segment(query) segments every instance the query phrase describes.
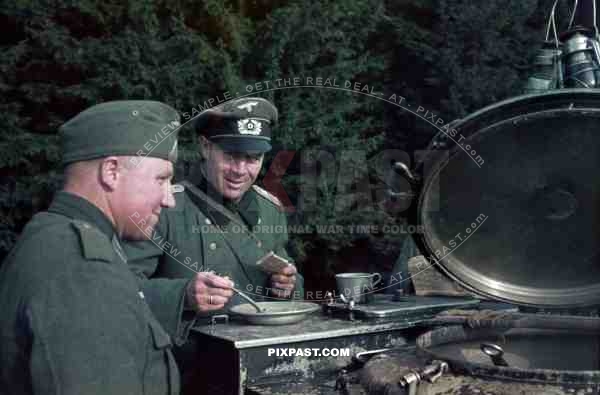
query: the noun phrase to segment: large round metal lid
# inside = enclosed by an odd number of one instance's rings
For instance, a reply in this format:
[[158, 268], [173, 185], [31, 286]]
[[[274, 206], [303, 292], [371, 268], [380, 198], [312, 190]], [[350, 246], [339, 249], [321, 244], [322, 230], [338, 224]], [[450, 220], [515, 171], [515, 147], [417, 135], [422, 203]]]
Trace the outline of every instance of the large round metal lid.
[[444, 151], [437, 151], [423, 167], [426, 173], [419, 200], [417, 219], [425, 230], [421, 240], [432, 257], [438, 258], [442, 268], [452, 277], [467, 288], [489, 297], [519, 304], [546, 307], [564, 307], [600, 304], [600, 90], [558, 90], [547, 94], [520, 96], [492, 105], [469, 116], [447, 132], [451, 140]]

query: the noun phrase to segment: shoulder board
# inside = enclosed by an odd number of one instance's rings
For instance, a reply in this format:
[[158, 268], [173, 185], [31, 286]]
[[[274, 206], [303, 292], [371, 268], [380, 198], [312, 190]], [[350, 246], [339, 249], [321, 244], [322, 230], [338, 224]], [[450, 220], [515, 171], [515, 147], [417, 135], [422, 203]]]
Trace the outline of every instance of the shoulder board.
[[279, 210], [283, 209], [283, 205], [279, 199], [277, 197], [266, 190], [256, 185], [252, 185], [253, 190], [259, 195], [266, 199], [275, 205]]
[[188, 189], [180, 183], [176, 184], [171, 184], [171, 192], [175, 200], [175, 207], [164, 210], [161, 211], [161, 222], [163, 217], [162, 212], [167, 213], [165, 212], [172, 211], [182, 211], [183, 203], [185, 200], [186, 193], [182, 193]]
[[72, 220], [71, 224], [79, 238], [83, 256], [87, 259], [92, 260], [99, 260], [111, 262], [115, 259], [115, 253], [108, 237], [95, 227], [86, 222], [79, 220]]
[[185, 191], [185, 186], [181, 184], [173, 184], [171, 187], [171, 192], [174, 194], [180, 193]]

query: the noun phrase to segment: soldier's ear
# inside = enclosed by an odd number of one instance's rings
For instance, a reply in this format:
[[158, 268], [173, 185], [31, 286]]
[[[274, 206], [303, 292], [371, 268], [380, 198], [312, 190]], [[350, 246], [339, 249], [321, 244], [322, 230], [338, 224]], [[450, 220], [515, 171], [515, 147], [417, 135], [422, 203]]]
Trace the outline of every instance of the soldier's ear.
[[124, 166], [120, 165], [119, 159], [115, 156], [111, 156], [109, 157], [103, 158], [100, 162], [98, 170], [99, 170], [99, 176], [100, 182], [102, 186], [111, 190], [115, 189], [120, 177], [121, 177], [123, 172], [127, 171]]
[[199, 141], [200, 151], [201, 158], [205, 160], [209, 157], [209, 153], [211, 149], [212, 144], [211, 143], [205, 136], [199, 135], [201, 136], [198, 136]]

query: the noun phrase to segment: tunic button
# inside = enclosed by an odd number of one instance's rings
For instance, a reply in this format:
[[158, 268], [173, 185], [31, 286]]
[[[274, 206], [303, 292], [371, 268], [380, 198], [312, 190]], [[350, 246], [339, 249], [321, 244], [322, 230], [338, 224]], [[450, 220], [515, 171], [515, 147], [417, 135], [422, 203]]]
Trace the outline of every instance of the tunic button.
[[256, 246], [260, 248], [262, 245], [262, 243], [263, 242], [259, 241], [256, 243], [258, 245]]
[[210, 219], [206, 218], [205, 221], [206, 224], [208, 225], [212, 224], [211, 223]]
[[216, 243], [212, 242], [214, 243], [210, 243], [209, 246], [210, 250], [216, 250], [217, 247]]

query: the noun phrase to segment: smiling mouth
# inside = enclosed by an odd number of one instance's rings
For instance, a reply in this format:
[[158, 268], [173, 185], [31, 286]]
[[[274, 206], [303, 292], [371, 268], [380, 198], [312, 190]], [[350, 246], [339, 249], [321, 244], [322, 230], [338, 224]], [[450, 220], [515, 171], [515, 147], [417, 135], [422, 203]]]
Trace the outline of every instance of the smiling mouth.
[[230, 185], [235, 187], [239, 187], [243, 185], [244, 183], [244, 181], [236, 181], [225, 179], [226, 183]]

